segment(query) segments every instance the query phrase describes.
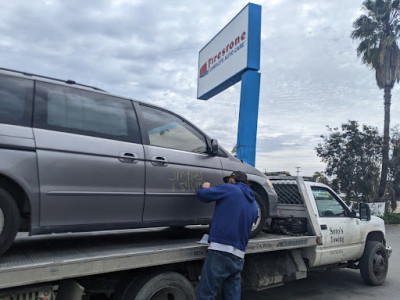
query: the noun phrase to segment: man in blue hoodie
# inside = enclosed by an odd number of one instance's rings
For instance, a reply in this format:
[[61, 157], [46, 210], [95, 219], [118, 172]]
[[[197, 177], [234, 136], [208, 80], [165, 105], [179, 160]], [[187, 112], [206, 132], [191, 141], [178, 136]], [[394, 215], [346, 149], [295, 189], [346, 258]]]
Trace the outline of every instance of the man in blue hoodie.
[[198, 199], [204, 202], [216, 202], [215, 208], [209, 235], [209, 245], [206, 259], [202, 271], [199, 286], [197, 292], [197, 300], [214, 300], [217, 295], [217, 290], [221, 285], [223, 299], [230, 300], [240, 299], [241, 295], [241, 273], [243, 269], [245, 251], [250, 235], [251, 228], [257, 217], [257, 207], [253, 193], [248, 184], [246, 174], [240, 171], [234, 171], [230, 176], [223, 178], [226, 184], [222, 184], [215, 187], [210, 187], [210, 182], [204, 182], [201, 188], [197, 192]]

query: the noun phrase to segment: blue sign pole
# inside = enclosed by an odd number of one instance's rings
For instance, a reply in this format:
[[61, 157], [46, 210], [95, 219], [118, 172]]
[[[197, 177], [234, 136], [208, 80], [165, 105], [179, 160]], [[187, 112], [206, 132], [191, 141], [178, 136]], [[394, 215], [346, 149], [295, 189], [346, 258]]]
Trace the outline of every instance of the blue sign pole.
[[239, 118], [237, 144], [237, 157], [250, 165], [255, 166], [256, 143], [257, 135], [257, 126], [259, 102], [260, 80], [261, 74], [256, 70], [247, 70], [242, 76], [241, 94]]

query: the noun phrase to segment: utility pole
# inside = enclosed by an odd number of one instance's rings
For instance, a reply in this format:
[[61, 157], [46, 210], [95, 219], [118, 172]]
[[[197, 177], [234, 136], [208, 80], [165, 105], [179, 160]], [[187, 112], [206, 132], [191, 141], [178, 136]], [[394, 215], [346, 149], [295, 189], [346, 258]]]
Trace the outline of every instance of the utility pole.
[[301, 167], [296, 167], [297, 171], [296, 170], [297, 176], [299, 176], [300, 170]]

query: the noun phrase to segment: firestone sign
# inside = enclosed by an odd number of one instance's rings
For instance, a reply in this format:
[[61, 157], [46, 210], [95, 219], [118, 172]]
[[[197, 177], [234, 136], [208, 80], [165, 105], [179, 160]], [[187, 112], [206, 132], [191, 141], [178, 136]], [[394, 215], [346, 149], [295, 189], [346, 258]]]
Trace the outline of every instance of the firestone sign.
[[197, 98], [206, 100], [241, 80], [241, 75], [248, 69], [259, 70], [260, 62], [260, 36], [261, 8], [257, 5], [250, 3], [208, 43], [199, 53], [198, 84]]
[[[234, 41], [233, 40], [229, 43], [227, 43], [226, 47], [220, 51], [213, 57], [209, 58], [207, 62], [200, 68], [200, 78], [204, 77], [221, 65], [227, 60], [235, 55], [239, 51], [247, 47], [246, 35], [247, 33], [245, 30], [241, 35], [236, 37]], [[242, 51], [243, 53], [248, 51]]]

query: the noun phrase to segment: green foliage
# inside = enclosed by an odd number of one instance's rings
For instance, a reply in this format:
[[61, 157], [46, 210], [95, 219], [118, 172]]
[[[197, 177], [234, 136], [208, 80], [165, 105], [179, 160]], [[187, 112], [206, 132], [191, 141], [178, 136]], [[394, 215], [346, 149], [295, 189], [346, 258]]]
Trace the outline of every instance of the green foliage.
[[385, 224], [400, 224], [400, 214], [392, 213], [385, 213], [383, 217], [381, 218], [384, 220]]
[[389, 182], [387, 190], [388, 192], [388, 202], [389, 200], [393, 211], [397, 206], [396, 200], [400, 199], [400, 133], [399, 128], [394, 128], [391, 141], [392, 149], [392, 155], [389, 166]]
[[236, 157], [237, 155], [237, 145], [236, 145], [232, 148], [231, 153], [232, 155]]
[[[315, 172], [312, 179], [324, 183], [330, 186], [335, 190], [347, 193], [346, 201], [361, 201], [372, 202], [378, 199], [377, 194], [377, 185], [380, 177], [379, 168], [381, 157], [379, 150], [382, 143], [382, 138], [378, 133], [376, 128], [364, 125], [361, 131], [356, 121], [349, 121], [348, 123], [342, 124], [341, 129], [328, 127], [330, 134], [326, 136], [321, 136], [325, 142], [319, 144], [316, 150], [318, 155], [327, 165], [325, 172]], [[390, 142], [391, 158], [389, 162], [389, 178], [386, 189], [385, 195], [378, 200], [386, 202], [387, 211], [394, 211], [397, 206], [396, 200], [400, 200], [400, 128], [397, 127], [392, 130], [392, 135]], [[332, 177], [331, 182], [326, 176]]]
[[324, 172], [321, 172], [315, 171], [311, 179], [316, 182], [323, 183], [323, 184], [330, 185], [330, 182], [328, 178], [326, 177]]
[[381, 175], [378, 194], [379, 198], [384, 202], [387, 197], [387, 185], [389, 165], [389, 139], [390, 117], [391, 91], [395, 83], [400, 81], [400, 50], [397, 44], [397, 40], [400, 36], [400, 0], [365, 0], [362, 7], [365, 13], [355, 20], [353, 24], [354, 31], [350, 34], [352, 38], [360, 41], [357, 51], [357, 55], [362, 58], [363, 63], [375, 70], [375, 75], [377, 84], [380, 89], [384, 89], [384, 130], [382, 150], [382, 154]]
[[400, 51], [396, 42], [400, 35], [400, 1], [396, 0], [368, 0], [363, 2], [363, 9], [365, 13], [355, 20], [353, 24], [354, 29], [351, 34], [352, 38], [360, 41], [357, 51], [357, 55], [361, 57], [363, 62], [376, 71], [376, 78], [378, 86], [382, 89], [388, 86], [393, 87], [394, 83], [400, 79]]
[[377, 128], [365, 125], [360, 129], [357, 121], [350, 121], [341, 125], [341, 130], [327, 126], [328, 130], [330, 134], [326, 136], [322, 135], [323, 143], [318, 144], [316, 148], [317, 154], [327, 166], [325, 171], [326, 175], [335, 177], [331, 184], [333, 188], [342, 192], [346, 193], [346, 200], [373, 202], [377, 200], [382, 143], [382, 139], [378, 132]]

